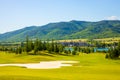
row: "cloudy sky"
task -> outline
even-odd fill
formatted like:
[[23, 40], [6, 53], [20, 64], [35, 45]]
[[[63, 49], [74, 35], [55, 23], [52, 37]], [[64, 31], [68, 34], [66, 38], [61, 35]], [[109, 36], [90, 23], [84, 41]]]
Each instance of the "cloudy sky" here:
[[120, 9], [119, 11], [120, 5], [120, 0], [0, 0], [0, 33], [2, 33], [19, 29], [23, 28], [23, 27], [35, 25], [38, 26], [53, 22], [66, 21], [74, 20], [91, 21], [109, 20], [119, 20], [120, 18]]

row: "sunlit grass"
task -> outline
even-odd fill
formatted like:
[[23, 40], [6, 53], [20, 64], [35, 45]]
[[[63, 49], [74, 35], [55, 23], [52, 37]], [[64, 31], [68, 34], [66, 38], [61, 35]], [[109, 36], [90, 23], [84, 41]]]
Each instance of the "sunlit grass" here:
[[105, 54], [101, 53], [83, 54], [82, 54], [75, 56], [66, 56], [58, 55], [50, 56], [32, 55], [20, 55], [12, 54], [1, 52], [0, 53], [0, 63], [25, 63], [38, 62], [47, 60], [72, 60], [79, 61], [79, 63], [75, 64], [71, 67], [64, 67], [57, 69], [29, 69], [21, 67], [11, 67], [13, 66], [0, 67], [0, 80], [120, 80], [120, 76], [119, 78], [120, 72], [120, 60], [115, 60], [105, 59]]

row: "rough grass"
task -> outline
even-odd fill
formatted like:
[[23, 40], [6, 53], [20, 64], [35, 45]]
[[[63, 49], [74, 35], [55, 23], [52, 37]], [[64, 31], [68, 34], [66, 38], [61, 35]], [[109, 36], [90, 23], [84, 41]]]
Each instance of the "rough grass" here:
[[[116, 37], [112, 38], [106, 38], [98, 39], [94, 39], [92, 40], [99, 41], [100, 41], [104, 43], [110, 43], [119, 42], [120, 41], [120, 37]], [[72, 39], [68, 39], [66, 40], [57, 40], [60, 42], [71, 42], [72, 41], [76, 42], [83, 41], [81, 42], [86, 42], [90, 39], [74, 39], [70, 40]]]
[[57, 55], [51, 56], [29, 55], [20, 55], [10, 54], [2, 52], [0, 52], [0, 63], [25, 63], [38, 62], [48, 60], [72, 60], [79, 61], [79, 63], [77, 64], [75, 64], [71, 67], [63, 67], [59, 69], [40, 69], [28, 69], [21, 67], [10, 66], [8, 67], [0, 67], [0, 80], [120, 80], [120, 76], [119, 78], [120, 72], [120, 60], [112, 60], [106, 59], [104, 58], [105, 54], [100, 53], [86, 54], [81, 54], [78, 56], [65, 56]]
[[97, 39], [93, 39], [96, 41], [100, 41], [104, 43], [109, 43], [107, 44], [111, 43], [118, 42], [120, 41], [120, 37], [115, 37], [113, 38], [109, 38]]

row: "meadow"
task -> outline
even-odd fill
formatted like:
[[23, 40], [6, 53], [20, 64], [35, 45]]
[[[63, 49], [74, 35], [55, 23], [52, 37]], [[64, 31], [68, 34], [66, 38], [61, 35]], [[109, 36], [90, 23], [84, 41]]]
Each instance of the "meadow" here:
[[93, 40], [94, 41], [100, 41], [104, 43], [110, 43], [119, 42], [120, 41], [120, 37], [114, 37], [112, 38], [107, 38], [95, 39], [74, 39], [62, 40], [57, 40], [60, 42], [71, 42], [69, 41], [77, 42], [82, 41], [80, 42], [85, 42]]
[[23, 67], [9, 66], [4, 67], [0, 67], [0, 80], [120, 80], [120, 61], [118, 58], [117, 60], [105, 59], [105, 54], [103, 53], [93, 53], [89, 54], [79, 53], [81, 54], [74, 56], [70, 56], [54, 55], [32, 55], [20, 54], [16, 54], [10, 53], [0, 52], [0, 64], [7, 63], [34, 63], [42, 61], [48, 61], [65, 60], [70, 60], [79, 61], [79, 63], [73, 64], [73, 66], [68, 67], [64, 67], [57, 69], [28, 69]]

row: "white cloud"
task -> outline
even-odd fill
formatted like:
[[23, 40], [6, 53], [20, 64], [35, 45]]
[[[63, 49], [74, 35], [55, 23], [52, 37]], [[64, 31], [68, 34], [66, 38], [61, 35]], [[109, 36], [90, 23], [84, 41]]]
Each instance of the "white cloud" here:
[[106, 19], [108, 20], [118, 20], [118, 17], [116, 16], [111, 16]]

